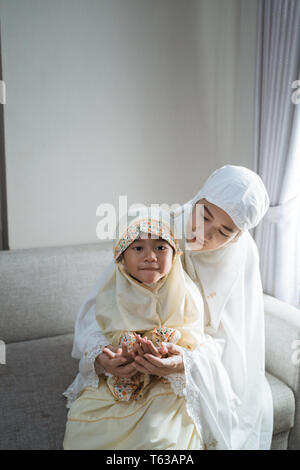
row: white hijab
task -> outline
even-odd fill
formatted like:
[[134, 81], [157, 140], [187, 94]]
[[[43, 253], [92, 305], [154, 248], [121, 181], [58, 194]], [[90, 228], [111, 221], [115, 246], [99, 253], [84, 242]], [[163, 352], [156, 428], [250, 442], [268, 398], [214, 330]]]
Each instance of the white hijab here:
[[256, 246], [248, 230], [256, 226], [265, 214], [269, 205], [269, 199], [262, 181], [258, 175], [243, 167], [227, 165], [215, 171], [208, 179], [202, 188], [193, 199], [176, 211], [175, 218], [179, 224], [187, 225], [189, 217], [194, 204], [202, 198], [224, 210], [242, 232], [238, 240], [215, 250], [192, 252], [186, 249], [185, 242], [181, 243], [184, 253], [182, 260], [185, 270], [199, 287], [202, 293], [206, 309], [206, 319], [205, 332], [213, 338], [224, 340], [224, 348], [222, 356], [222, 362], [226, 369], [233, 389], [240, 401], [237, 411], [239, 421], [233, 432], [232, 444], [234, 449], [269, 449], [271, 444], [273, 423], [273, 408], [271, 392], [265, 377], [265, 348], [263, 295], [259, 267], [259, 258]]

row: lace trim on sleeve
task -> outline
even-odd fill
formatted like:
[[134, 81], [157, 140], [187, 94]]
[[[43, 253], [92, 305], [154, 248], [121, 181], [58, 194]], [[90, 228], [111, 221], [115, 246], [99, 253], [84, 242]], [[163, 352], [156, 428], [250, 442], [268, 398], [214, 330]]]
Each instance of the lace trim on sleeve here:
[[104, 347], [109, 344], [103, 335], [99, 334], [94, 336], [90, 342], [89, 347], [84, 353], [79, 363], [79, 372], [73, 382], [63, 394], [67, 399], [66, 407], [69, 408], [79, 395], [82, 390], [87, 387], [98, 388], [99, 382], [99, 375], [103, 374], [108, 375], [99, 363], [95, 363], [96, 357], [103, 352]]
[[208, 443], [205, 444], [202, 437], [202, 431], [200, 423], [200, 415], [199, 417], [192, 411], [196, 408], [193, 406], [188, 406], [189, 400], [187, 400], [186, 381], [186, 376], [185, 372], [171, 374], [166, 377], [169, 381], [173, 391], [177, 396], [184, 397], [186, 402], [186, 407], [189, 415], [195, 423], [197, 430], [201, 440], [200, 450], [215, 450], [217, 444], [215, 440], [213, 439]]
[[202, 448], [205, 450], [217, 450], [218, 444], [215, 438], [210, 434], [207, 429], [205, 433], [206, 436], [204, 440], [202, 425], [201, 423], [202, 417], [198, 404], [201, 403], [202, 398], [200, 393], [197, 387], [192, 387], [192, 381], [188, 380], [191, 375], [191, 370], [194, 366], [193, 351], [184, 350], [183, 354], [185, 371], [186, 382], [190, 381], [189, 382], [184, 389], [183, 392], [186, 402], [186, 408], [189, 415], [195, 424], [199, 434], [202, 440]]
[[182, 373], [177, 373], [171, 374], [166, 377], [170, 383], [172, 389], [175, 394], [179, 396], [184, 396], [184, 392], [186, 385], [186, 381], [185, 374], [184, 372]]
[[[102, 354], [104, 347], [107, 346], [107, 342], [106, 344], [99, 345], [99, 344], [95, 346], [91, 349], [90, 350], [85, 352], [84, 355], [84, 359], [89, 365], [91, 369], [94, 369], [95, 367], [95, 361], [98, 356], [98, 355]], [[101, 367], [101, 366], [97, 364], [97, 368]]]
[[77, 374], [76, 378], [75, 379], [72, 383], [62, 395], [67, 398], [67, 402], [66, 407], [69, 409], [78, 396], [80, 392], [84, 387], [84, 385], [82, 379], [81, 374]]

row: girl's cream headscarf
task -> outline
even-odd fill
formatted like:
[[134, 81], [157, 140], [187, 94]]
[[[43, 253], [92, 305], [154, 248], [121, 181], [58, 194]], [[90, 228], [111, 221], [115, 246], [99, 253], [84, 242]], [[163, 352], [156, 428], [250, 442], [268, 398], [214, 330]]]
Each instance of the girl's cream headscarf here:
[[[158, 208], [145, 208], [139, 211], [138, 215], [128, 215], [127, 221], [120, 224], [120, 235], [116, 240], [114, 247], [115, 268], [105, 283], [99, 291], [96, 300], [96, 319], [104, 335], [110, 340], [113, 345], [118, 346], [122, 335], [126, 332], [138, 332], [143, 335], [148, 335], [153, 329], [162, 327], [173, 328], [180, 332], [181, 336], [177, 344], [192, 350], [203, 340], [203, 302], [200, 292], [184, 271], [181, 264], [179, 248], [172, 231], [170, 214]], [[120, 256], [142, 232], [158, 236], [169, 242], [174, 251], [172, 268], [169, 273], [155, 284], [147, 285], [137, 281], [128, 274], [123, 265], [119, 260]]]

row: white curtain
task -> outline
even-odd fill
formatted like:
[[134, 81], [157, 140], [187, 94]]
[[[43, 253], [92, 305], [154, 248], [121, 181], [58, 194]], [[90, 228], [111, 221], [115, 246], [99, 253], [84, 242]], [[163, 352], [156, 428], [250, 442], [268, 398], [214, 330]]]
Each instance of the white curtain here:
[[294, 104], [292, 100], [293, 89], [292, 85], [295, 80], [300, 79], [300, 0], [259, 0], [258, 5], [257, 70], [256, 80], [255, 159], [255, 169], [266, 185], [270, 198], [271, 206], [263, 221], [253, 233], [260, 253], [262, 281], [265, 292], [291, 304], [299, 307], [300, 259], [299, 247], [300, 191], [300, 104]]

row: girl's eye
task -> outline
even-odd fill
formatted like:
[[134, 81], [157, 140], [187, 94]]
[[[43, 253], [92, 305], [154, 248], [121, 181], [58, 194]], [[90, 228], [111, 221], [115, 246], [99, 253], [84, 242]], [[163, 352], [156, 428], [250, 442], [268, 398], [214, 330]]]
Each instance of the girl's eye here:
[[161, 251], [163, 251], [167, 248], [163, 245], [159, 246], [156, 248]]
[[142, 247], [140, 246], [136, 246], [132, 248], [137, 251], [141, 251], [142, 249]]
[[206, 217], [204, 217], [204, 220], [206, 221], [210, 220]]

